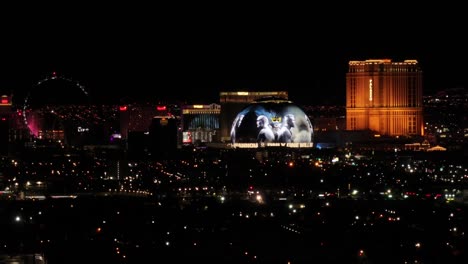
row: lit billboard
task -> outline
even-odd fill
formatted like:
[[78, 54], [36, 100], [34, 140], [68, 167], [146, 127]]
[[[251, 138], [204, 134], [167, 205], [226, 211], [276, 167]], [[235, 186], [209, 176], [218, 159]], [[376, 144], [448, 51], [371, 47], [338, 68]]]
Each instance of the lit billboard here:
[[232, 124], [230, 134], [232, 143], [235, 144], [249, 143], [246, 145], [257, 145], [276, 146], [283, 146], [288, 144], [292, 146], [312, 146], [313, 134], [313, 128], [310, 120], [303, 110], [289, 101], [281, 100], [271, 100], [252, 103], [238, 113]]

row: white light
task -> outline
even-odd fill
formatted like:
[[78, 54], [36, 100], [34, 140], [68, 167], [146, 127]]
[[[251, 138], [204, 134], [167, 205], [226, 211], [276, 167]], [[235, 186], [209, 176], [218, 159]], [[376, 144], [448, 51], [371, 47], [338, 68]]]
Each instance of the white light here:
[[262, 196], [258, 194], [256, 197], [256, 200], [259, 202], [263, 201], [262, 200]]

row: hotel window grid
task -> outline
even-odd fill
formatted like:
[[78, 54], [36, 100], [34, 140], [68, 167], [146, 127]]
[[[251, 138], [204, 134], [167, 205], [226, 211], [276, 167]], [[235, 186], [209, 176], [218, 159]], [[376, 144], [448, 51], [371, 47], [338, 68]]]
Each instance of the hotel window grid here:
[[[350, 61], [347, 76], [347, 121], [348, 129], [353, 130], [372, 130], [380, 134], [393, 136], [400, 135], [423, 135], [425, 131], [418, 129], [423, 127], [422, 108], [422, 72], [416, 60], [406, 60], [403, 62], [393, 62], [389, 59], [373, 59], [364, 61]], [[371, 83], [368, 81], [372, 79]]]
[[351, 121], [351, 130], [355, 130], [356, 128], [356, 118], [354, 117], [352, 117], [350, 121]]
[[350, 101], [351, 106], [350, 104], [351, 107], [355, 107], [356, 103], [356, 79], [352, 79], [351, 82], [351, 93], [350, 97], [351, 103]]
[[409, 102], [408, 106], [411, 107], [416, 107], [416, 83], [415, 83], [416, 81], [414, 77], [409, 77], [408, 82], [408, 102]]
[[416, 134], [416, 117], [412, 116], [409, 119], [409, 133], [412, 134]]

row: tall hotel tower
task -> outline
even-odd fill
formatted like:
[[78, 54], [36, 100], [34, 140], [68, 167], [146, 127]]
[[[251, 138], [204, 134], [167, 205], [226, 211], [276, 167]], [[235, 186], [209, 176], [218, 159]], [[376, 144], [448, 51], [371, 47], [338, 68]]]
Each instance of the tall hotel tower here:
[[347, 130], [371, 130], [383, 135], [394, 136], [424, 135], [423, 116], [422, 93], [422, 73], [417, 60], [405, 60], [402, 62], [393, 62], [389, 59], [372, 59], [374, 60], [356, 61], [349, 61], [349, 70], [346, 76], [346, 124]]

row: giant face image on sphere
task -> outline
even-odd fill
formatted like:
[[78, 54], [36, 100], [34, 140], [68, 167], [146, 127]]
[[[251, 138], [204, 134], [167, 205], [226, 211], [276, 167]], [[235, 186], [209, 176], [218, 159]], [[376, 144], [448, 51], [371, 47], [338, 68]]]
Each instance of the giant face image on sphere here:
[[300, 108], [289, 101], [281, 100], [266, 100], [252, 103], [241, 111], [236, 117], [231, 127], [231, 139], [232, 143], [263, 143], [312, 143], [313, 133], [313, 128], [309, 118]]

